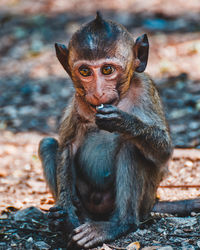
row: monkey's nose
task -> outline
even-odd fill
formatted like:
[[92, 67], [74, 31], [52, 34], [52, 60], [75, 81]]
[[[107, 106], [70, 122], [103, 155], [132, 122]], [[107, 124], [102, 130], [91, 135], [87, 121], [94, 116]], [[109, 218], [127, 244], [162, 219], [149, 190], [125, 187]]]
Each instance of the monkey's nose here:
[[104, 93], [100, 92], [101, 93], [97, 92], [93, 94], [93, 97], [97, 100], [99, 101], [105, 94], [106, 93], [102, 92]]

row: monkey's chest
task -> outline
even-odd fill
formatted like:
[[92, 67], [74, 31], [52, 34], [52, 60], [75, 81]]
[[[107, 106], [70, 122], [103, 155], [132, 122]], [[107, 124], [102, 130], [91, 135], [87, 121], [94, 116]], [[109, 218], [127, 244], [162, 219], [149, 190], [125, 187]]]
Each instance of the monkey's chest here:
[[100, 189], [107, 189], [111, 184], [112, 186], [115, 178], [115, 166], [116, 144], [116, 136], [112, 134], [108, 133], [102, 133], [91, 133], [87, 135], [82, 145], [78, 150], [75, 157], [75, 164], [76, 174], [78, 178], [83, 180], [87, 182], [87, 183], [95, 188]]

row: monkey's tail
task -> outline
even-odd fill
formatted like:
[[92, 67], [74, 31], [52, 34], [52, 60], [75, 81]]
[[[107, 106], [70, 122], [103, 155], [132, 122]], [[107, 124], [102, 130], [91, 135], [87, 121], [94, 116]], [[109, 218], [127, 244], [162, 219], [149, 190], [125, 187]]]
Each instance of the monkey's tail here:
[[152, 210], [152, 212], [163, 213], [176, 214], [179, 216], [187, 216], [191, 214], [191, 212], [194, 212], [199, 213], [200, 211], [200, 199], [188, 199], [188, 200], [170, 201], [158, 201], [154, 206]]

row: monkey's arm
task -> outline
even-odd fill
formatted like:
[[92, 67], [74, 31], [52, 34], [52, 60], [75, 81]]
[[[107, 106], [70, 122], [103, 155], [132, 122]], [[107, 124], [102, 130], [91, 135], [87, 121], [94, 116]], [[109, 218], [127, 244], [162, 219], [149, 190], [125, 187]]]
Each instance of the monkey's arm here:
[[60, 155], [59, 163], [57, 167], [57, 177], [58, 197], [56, 202], [56, 206], [49, 211], [51, 212], [50, 217], [53, 217], [59, 219], [55, 221], [55, 225], [60, 223], [59, 222], [63, 223], [62, 219], [60, 217], [64, 216], [64, 220], [66, 224], [64, 226], [67, 231], [70, 231], [75, 228], [79, 226], [80, 224], [79, 220], [76, 214], [76, 208], [73, 203], [76, 201], [75, 192], [74, 188], [75, 188], [74, 184], [73, 165], [71, 159], [70, 153], [69, 146], [67, 146]]
[[58, 142], [53, 138], [45, 138], [40, 142], [39, 151], [39, 155], [42, 162], [43, 169], [45, 178], [48, 185], [56, 201], [56, 205], [49, 210], [49, 227], [53, 230], [63, 230], [63, 228], [67, 228], [69, 231], [75, 228], [80, 225], [77, 217], [75, 213], [75, 208], [72, 201], [76, 198], [71, 193], [75, 193], [73, 189], [73, 181], [72, 166], [70, 157], [69, 148], [67, 147], [60, 153]]
[[[143, 120], [134, 114], [130, 114], [119, 109], [115, 106], [109, 105], [104, 105], [104, 107], [97, 110], [96, 119], [96, 123], [100, 129], [106, 130], [110, 132], [118, 132], [128, 136], [127, 138], [131, 139], [134, 143], [141, 151], [145, 156], [147, 158], [151, 160], [156, 163], [163, 163], [167, 161], [171, 155], [172, 149], [170, 137], [167, 129], [164, 123], [157, 122], [157, 121], [149, 123]], [[139, 116], [142, 117], [142, 115]]]

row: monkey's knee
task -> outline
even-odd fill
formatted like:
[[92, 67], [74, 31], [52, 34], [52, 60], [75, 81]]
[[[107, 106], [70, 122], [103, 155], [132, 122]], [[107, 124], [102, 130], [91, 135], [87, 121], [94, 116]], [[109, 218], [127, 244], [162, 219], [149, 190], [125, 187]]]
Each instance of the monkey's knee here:
[[58, 144], [57, 140], [51, 137], [46, 137], [48, 138], [45, 138], [40, 141], [39, 148], [39, 155], [42, 161], [49, 153], [57, 153], [58, 145]]
[[57, 193], [56, 173], [56, 171], [57, 163], [56, 165], [57, 159], [58, 143], [56, 139], [52, 138], [45, 138], [43, 139], [42, 139], [39, 145], [39, 156], [41, 160], [44, 174], [44, 176], [49, 187], [54, 197], [56, 197]]

